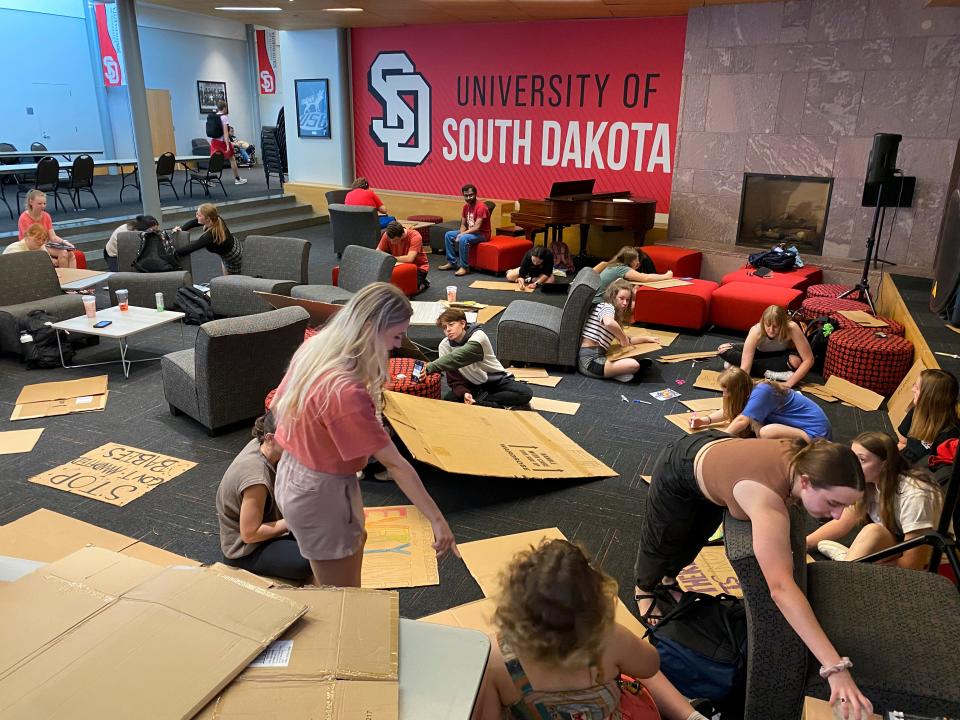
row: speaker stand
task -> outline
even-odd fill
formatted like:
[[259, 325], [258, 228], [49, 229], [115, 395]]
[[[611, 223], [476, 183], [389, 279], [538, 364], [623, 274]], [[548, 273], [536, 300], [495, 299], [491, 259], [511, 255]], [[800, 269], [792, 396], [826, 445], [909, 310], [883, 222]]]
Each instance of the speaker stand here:
[[882, 207], [880, 203], [884, 182], [878, 183], [877, 202], [870, 234], [867, 241], [866, 252], [861, 278], [855, 286], [841, 294], [838, 298], [843, 299], [858, 293], [862, 299], [867, 303], [873, 313], [876, 314], [876, 308], [870, 291], [869, 282], [870, 265], [873, 259]]

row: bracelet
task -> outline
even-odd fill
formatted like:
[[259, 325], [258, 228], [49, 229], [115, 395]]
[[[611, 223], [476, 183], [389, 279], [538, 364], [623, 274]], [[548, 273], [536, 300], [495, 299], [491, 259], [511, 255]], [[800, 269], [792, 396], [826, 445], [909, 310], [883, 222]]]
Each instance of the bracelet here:
[[849, 657], [843, 656], [837, 664], [830, 666], [820, 666], [819, 674], [822, 679], [826, 679], [833, 675], [849, 669], [853, 667], [853, 664]]

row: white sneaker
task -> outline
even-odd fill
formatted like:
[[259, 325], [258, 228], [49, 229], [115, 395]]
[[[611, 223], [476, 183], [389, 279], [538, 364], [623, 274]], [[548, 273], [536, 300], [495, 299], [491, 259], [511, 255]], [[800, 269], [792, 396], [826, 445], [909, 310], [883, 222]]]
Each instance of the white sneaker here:
[[247, 183], [247, 179], [243, 178], [238, 178], [236, 179], [235, 180], [235, 185], [242, 185]]
[[381, 482], [387, 482], [392, 481], [392, 477], [389, 470], [384, 469], [383, 471], [377, 472], [373, 475], [374, 479]]
[[635, 374], [621, 374], [619, 375], [613, 376], [613, 380], [614, 379], [623, 383], [627, 383], [633, 380]]
[[723, 369], [725, 370], [730, 368], [731, 366], [731, 364], [729, 362], [725, 361], [723, 361]]
[[818, 542], [817, 547], [818, 551], [829, 559], [836, 561], [845, 561], [849, 548], [842, 544], [834, 541], [825, 540]]
[[780, 372], [768, 370], [764, 372], [764, 379], [781, 382], [786, 382], [793, 375], [792, 371], [784, 371]]

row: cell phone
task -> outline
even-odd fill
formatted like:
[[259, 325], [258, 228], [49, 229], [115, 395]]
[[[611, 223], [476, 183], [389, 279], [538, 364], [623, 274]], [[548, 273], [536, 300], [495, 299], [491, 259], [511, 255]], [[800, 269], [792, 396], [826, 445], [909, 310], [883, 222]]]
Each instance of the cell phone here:
[[425, 370], [425, 363], [420, 360], [416, 360], [413, 367], [412, 376], [415, 381], [421, 380]]
[[104, 328], [112, 324], [112, 320], [102, 320], [96, 323], [95, 323], [93, 327], [96, 328]]

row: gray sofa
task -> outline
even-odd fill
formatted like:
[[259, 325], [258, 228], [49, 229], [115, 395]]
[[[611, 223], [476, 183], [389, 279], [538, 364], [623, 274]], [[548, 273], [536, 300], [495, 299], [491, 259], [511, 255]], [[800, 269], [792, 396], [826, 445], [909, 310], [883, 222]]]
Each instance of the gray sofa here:
[[378, 214], [375, 208], [364, 206], [350, 206], [338, 203], [328, 205], [328, 210], [335, 253], [339, 257], [348, 245], [358, 245], [373, 249], [377, 247], [381, 234]]
[[164, 395], [173, 415], [185, 413], [207, 427], [209, 435], [230, 424], [263, 414], [265, 394], [278, 386], [294, 353], [302, 342], [309, 318], [307, 311], [299, 307], [288, 307], [250, 316], [214, 320], [200, 325], [194, 348], [166, 354], [161, 360]]
[[505, 366], [517, 361], [564, 366], [575, 366], [582, 328], [591, 307], [591, 302], [600, 282], [599, 275], [590, 268], [582, 268], [571, 283], [565, 305], [561, 308], [534, 301], [518, 300], [511, 303], [503, 313], [497, 329], [497, 355]]
[[390, 282], [396, 260], [392, 255], [379, 251], [351, 244], [344, 249], [339, 269], [338, 285], [302, 285], [292, 288], [291, 297], [333, 304], [345, 304], [353, 297], [354, 293], [374, 282]]
[[213, 277], [210, 283], [210, 293], [214, 315], [222, 317], [230, 317], [254, 314], [271, 310], [271, 306], [254, 292], [259, 291], [287, 295], [295, 285], [308, 283], [308, 265], [311, 243], [303, 239], [275, 236], [250, 235], [243, 241], [242, 274]]
[[58, 278], [47, 253], [42, 250], [0, 255], [0, 352], [9, 352], [21, 355], [18, 326], [31, 310], [42, 309], [59, 321], [85, 314], [81, 295], [67, 295], [61, 290]]
[[[189, 287], [193, 283], [191, 271], [190, 257], [186, 256], [179, 259], [182, 270], [158, 273], [140, 273], [132, 265], [139, 251], [140, 234], [132, 231], [118, 233], [117, 251], [118, 271], [109, 277], [107, 283], [109, 289], [111, 304], [116, 305], [116, 289], [127, 289], [129, 293], [129, 301], [131, 305], [145, 307], [155, 307], [155, 293], [163, 292], [166, 309], [173, 309], [176, 299], [177, 290], [182, 287]], [[176, 247], [182, 247], [189, 242], [189, 233], [180, 231], [171, 234]]]

